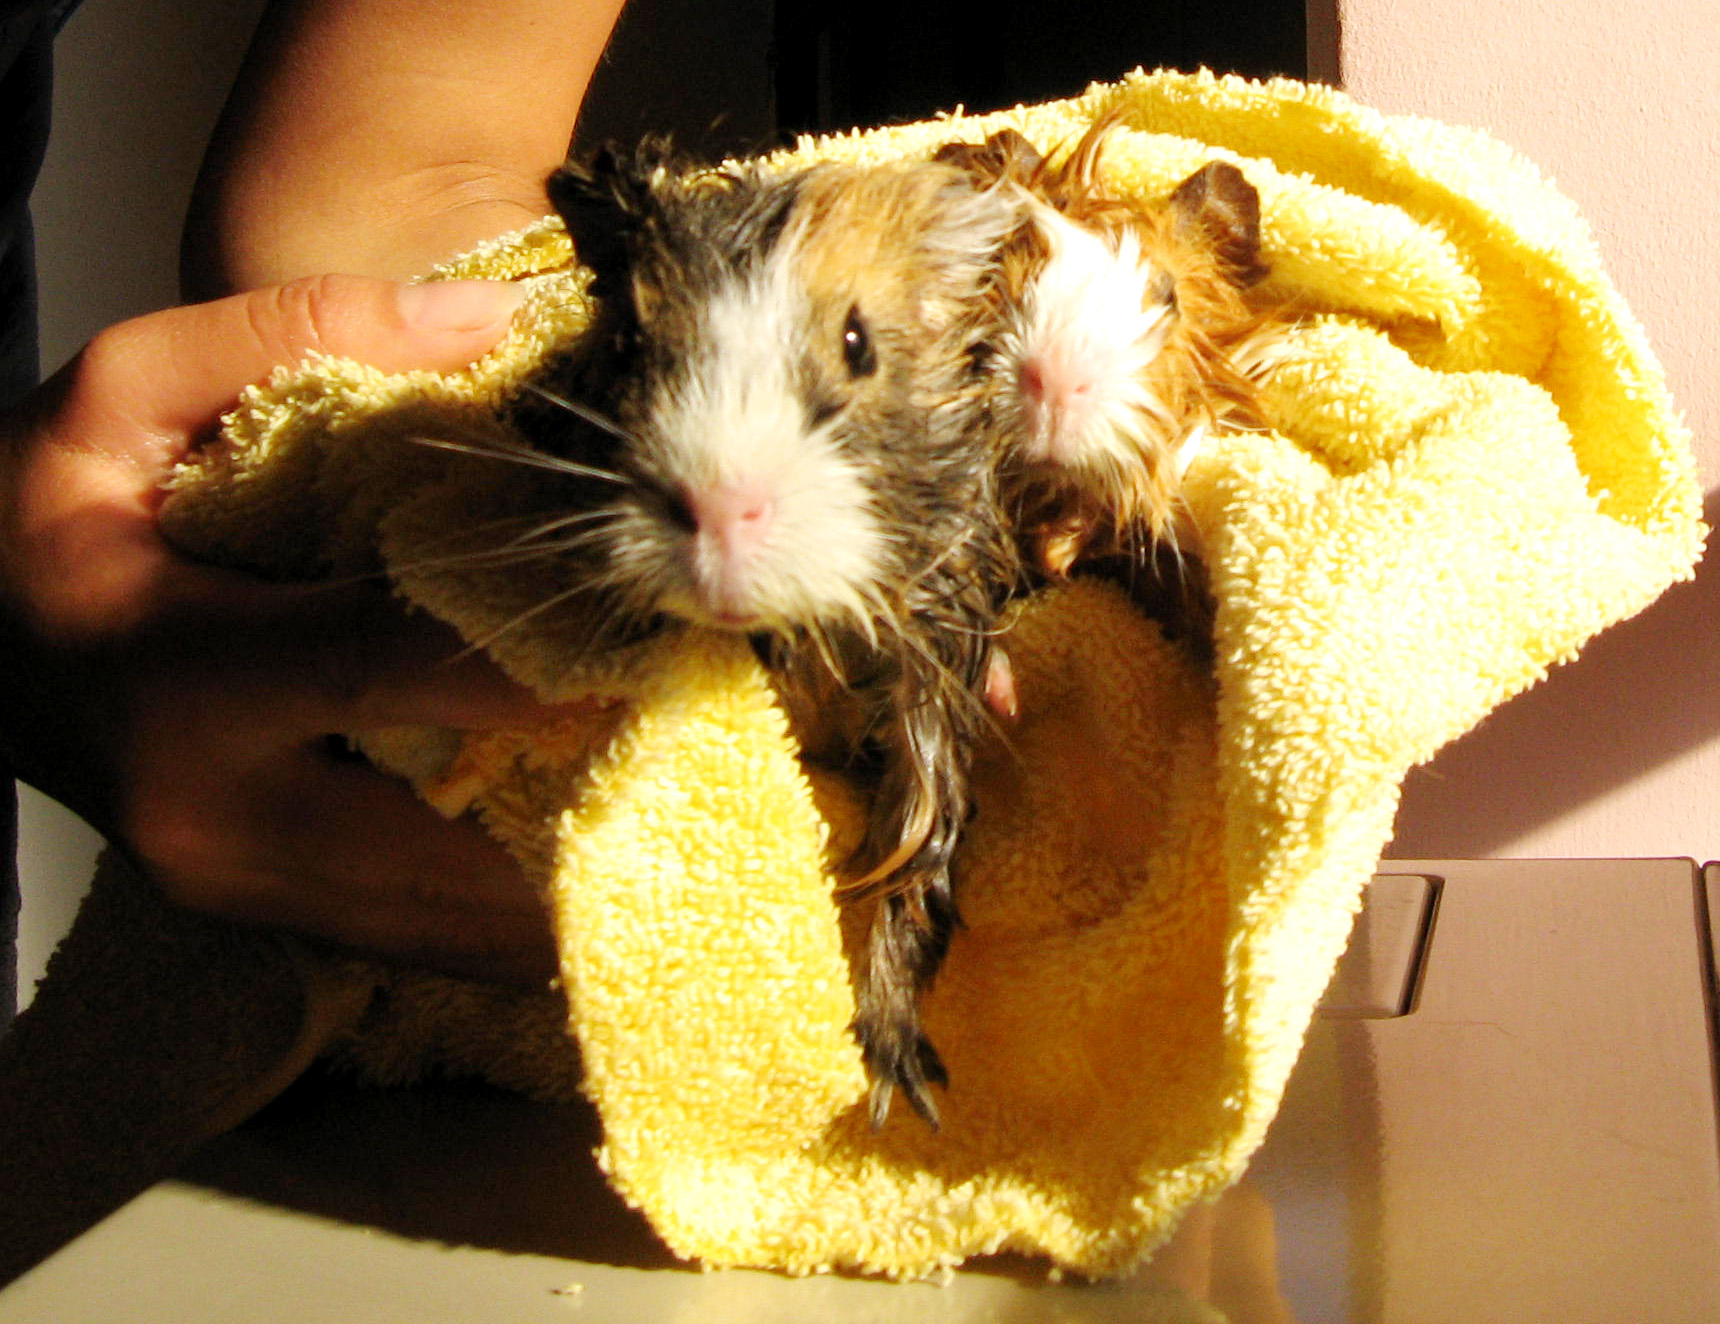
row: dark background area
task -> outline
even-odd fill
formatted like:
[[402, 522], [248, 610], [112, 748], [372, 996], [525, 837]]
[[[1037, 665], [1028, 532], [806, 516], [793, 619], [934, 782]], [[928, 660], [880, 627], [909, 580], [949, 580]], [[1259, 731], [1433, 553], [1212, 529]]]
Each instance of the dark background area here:
[[580, 143], [588, 147], [605, 140], [631, 141], [648, 132], [670, 132], [684, 147], [712, 156], [755, 152], [792, 140], [795, 134], [916, 120], [961, 106], [974, 113], [1078, 94], [1092, 81], [1113, 79], [1137, 67], [1207, 68], [1253, 76], [1325, 76], [1309, 67], [1309, 27], [1322, 28], [1323, 0], [1144, 0], [876, 0], [866, 5], [814, 5], [795, 0], [730, 0], [719, 8], [696, 0], [630, 0], [581, 120]]
[[877, 0], [872, 5], [818, 7], [787, 3], [776, 7], [774, 50], [778, 126], [785, 132], [814, 131], [914, 120], [961, 105], [976, 113], [1080, 93], [1091, 81], [1113, 79], [1139, 66], [1211, 69], [1260, 77], [1307, 72], [1303, 0], [1215, 0], [1128, 4], [1111, 0]]

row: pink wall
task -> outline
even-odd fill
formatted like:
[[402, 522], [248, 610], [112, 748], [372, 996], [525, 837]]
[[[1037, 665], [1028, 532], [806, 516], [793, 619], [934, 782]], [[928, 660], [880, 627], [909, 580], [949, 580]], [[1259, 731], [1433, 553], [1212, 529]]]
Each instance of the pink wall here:
[[[1584, 209], [1615, 281], [1650, 334], [1696, 439], [1712, 523], [1720, 523], [1720, 270], [1713, 223], [1720, 210], [1720, 4], [1700, 0], [1338, 0], [1340, 81], [1353, 96], [1384, 111], [1416, 113], [1485, 129], [1537, 163]], [[1393, 853], [1404, 857], [1720, 855], [1720, 556], [1640, 617], [1602, 636], [1574, 663], [1504, 709], [1408, 779]]]

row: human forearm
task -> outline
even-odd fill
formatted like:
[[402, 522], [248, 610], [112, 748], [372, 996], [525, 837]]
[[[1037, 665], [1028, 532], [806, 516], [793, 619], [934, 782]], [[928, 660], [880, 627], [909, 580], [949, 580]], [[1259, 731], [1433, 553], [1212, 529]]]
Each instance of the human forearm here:
[[185, 294], [199, 299], [333, 269], [403, 279], [484, 239], [527, 224], [547, 211], [542, 179], [564, 157], [581, 101], [623, 0], [505, 0], [483, 5], [430, 0], [278, 0], [265, 17], [211, 144], [188, 215], [182, 264]]

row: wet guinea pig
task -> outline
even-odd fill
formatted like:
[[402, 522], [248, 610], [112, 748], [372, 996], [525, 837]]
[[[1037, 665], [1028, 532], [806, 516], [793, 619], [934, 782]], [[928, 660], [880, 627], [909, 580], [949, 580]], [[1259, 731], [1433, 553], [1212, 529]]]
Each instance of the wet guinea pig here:
[[1025, 557], [1038, 573], [1057, 579], [1078, 565], [1121, 564], [1138, 589], [1159, 551], [1180, 563], [1176, 489], [1207, 428], [1261, 426], [1255, 404], [1257, 382], [1279, 358], [1284, 321], [1248, 294], [1267, 272], [1261, 261], [1258, 194], [1235, 166], [1213, 161], [1182, 182], [1163, 204], [1147, 205], [1108, 192], [1099, 172], [1101, 152], [1117, 123], [1102, 118], [1060, 164], [1052, 164], [1022, 135], [1006, 129], [980, 144], [950, 144], [938, 156], [969, 171], [980, 183], [1013, 185], [1024, 197], [1025, 221], [1006, 244], [992, 289], [988, 371], [997, 387], [993, 416], [1005, 462], [1004, 495], [1020, 526]]
[[990, 441], [978, 424], [982, 385], [972, 368], [978, 294], [1001, 242], [1018, 221], [1014, 204], [957, 168], [928, 163], [862, 168], [831, 165], [778, 175], [753, 165], [684, 171], [653, 147], [627, 159], [609, 151], [552, 175], [549, 193], [593, 279], [594, 323], [574, 348], [547, 363], [517, 401], [512, 420], [534, 451], [568, 461], [553, 502], [579, 524], [556, 541], [580, 600], [618, 641], [691, 625], [747, 634], [769, 669], [799, 734], [867, 775], [874, 793], [866, 838], [840, 869], [849, 899], [875, 901], [853, 1025], [872, 1079], [872, 1120], [882, 1123], [896, 1087], [933, 1126], [938, 1114], [928, 1086], [947, 1083], [944, 1068], [920, 1028], [918, 1005], [958, 925], [950, 862], [967, 814], [970, 753], [987, 720], [984, 699], [997, 614], [1019, 575], [1013, 542], [1000, 513]]

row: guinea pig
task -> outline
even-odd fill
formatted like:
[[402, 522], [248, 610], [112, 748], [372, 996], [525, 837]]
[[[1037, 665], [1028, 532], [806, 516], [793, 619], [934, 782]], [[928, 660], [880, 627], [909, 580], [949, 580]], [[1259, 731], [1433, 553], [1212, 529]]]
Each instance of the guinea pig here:
[[873, 796], [865, 839], [839, 869], [847, 901], [874, 903], [853, 1028], [872, 1079], [871, 1119], [882, 1125], [897, 1087], [934, 1128], [939, 1115], [929, 1087], [948, 1075], [920, 1026], [918, 1005], [958, 926], [951, 859], [968, 812], [971, 753], [987, 722], [986, 697], [999, 610], [1019, 579], [1016, 548], [1000, 507], [991, 439], [980, 423], [985, 384], [973, 368], [980, 293], [1001, 243], [1019, 221], [1015, 203], [952, 166], [923, 162], [863, 168], [827, 164], [784, 174], [754, 163], [688, 170], [654, 144], [626, 157], [609, 150], [553, 173], [548, 192], [592, 278], [593, 322], [575, 345], [550, 357], [520, 393], [510, 419], [529, 449], [563, 467], [539, 478], [573, 604], [592, 615], [594, 645], [688, 627], [736, 632], [753, 640], [807, 749], [837, 756], [868, 779]]
[[1099, 171], [1102, 150], [1118, 124], [1108, 116], [1089, 129], [1062, 162], [1053, 164], [1019, 133], [1005, 129], [980, 144], [950, 143], [937, 154], [984, 184], [1011, 186], [1023, 197], [1024, 221], [1005, 245], [990, 293], [989, 372], [997, 388], [991, 417], [999, 433], [1005, 499], [1019, 524], [1027, 562], [1044, 577], [1062, 578], [1078, 565], [1122, 564], [1136, 581], [1165, 547], [1179, 565], [1188, 533], [1178, 518], [1177, 492], [1183, 473], [1209, 428], [1262, 426], [1256, 403], [1257, 384], [1279, 358], [1285, 320], [1249, 294], [1268, 272], [1261, 258], [1259, 195], [1234, 165], [1216, 160], [1185, 179], [1163, 203], [1144, 204], [1107, 189]]

